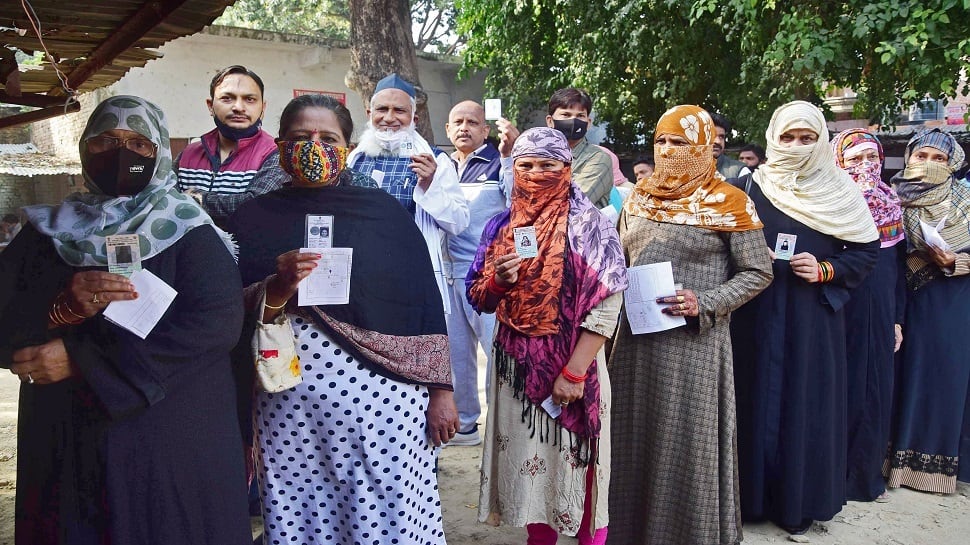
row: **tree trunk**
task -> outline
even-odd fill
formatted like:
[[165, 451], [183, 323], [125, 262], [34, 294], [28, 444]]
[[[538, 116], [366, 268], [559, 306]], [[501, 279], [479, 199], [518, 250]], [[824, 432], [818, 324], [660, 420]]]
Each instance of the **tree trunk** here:
[[427, 109], [427, 96], [420, 84], [415, 47], [412, 36], [412, 23], [409, 0], [349, 0], [350, 21], [351, 67], [345, 79], [346, 85], [360, 95], [366, 110], [369, 106], [370, 100], [378, 81], [391, 73], [396, 73], [416, 86], [416, 122], [419, 133], [434, 146], [434, 140]]

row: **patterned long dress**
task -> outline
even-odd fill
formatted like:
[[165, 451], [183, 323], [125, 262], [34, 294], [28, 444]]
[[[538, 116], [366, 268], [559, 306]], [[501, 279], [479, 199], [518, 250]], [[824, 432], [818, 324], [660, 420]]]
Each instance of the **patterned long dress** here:
[[615, 444], [613, 459], [613, 482], [610, 492], [611, 524], [608, 542], [618, 544], [646, 543], [681, 544], [735, 544], [741, 539], [736, 452], [734, 378], [729, 324], [731, 312], [758, 294], [771, 280], [771, 264], [761, 229], [730, 233], [659, 222], [626, 214], [620, 221], [620, 237], [630, 267], [671, 260], [675, 281], [698, 294], [700, 316], [689, 320], [686, 326], [658, 333], [633, 335], [624, 312], [621, 316], [609, 367], [614, 383], [612, 432]]
[[[479, 521], [521, 527], [535, 523], [546, 523], [562, 535], [576, 536], [583, 518], [587, 484], [587, 466], [577, 462], [578, 438], [566, 431], [556, 432], [554, 423], [543, 415], [541, 407], [531, 406], [530, 416], [523, 416], [524, 401], [516, 398], [509, 380], [494, 367], [488, 394], [489, 404], [482, 464]], [[600, 349], [596, 361], [600, 392], [600, 416], [602, 427], [596, 446], [595, 478], [590, 509], [595, 513], [592, 528], [597, 529], [609, 525], [606, 491], [610, 488], [611, 449], [610, 432], [610, 379], [606, 370], [604, 350]], [[622, 299], [622, 294], [614, 294], [604, 300], [592, 310], [582, 324], [582, 328], [610, 337], [616, 326], [616, 318]]]

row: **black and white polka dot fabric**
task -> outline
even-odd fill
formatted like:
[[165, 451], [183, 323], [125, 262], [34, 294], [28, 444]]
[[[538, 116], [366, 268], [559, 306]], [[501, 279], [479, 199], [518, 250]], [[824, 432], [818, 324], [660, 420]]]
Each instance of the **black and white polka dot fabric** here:
[[313, 324], [291, 315], [304, 382], [294, 388], [280, 393], [258, 393], [256, 400], [256, 429], [259, 452], [259, 474], [265, 530], [265, 544], [336, 544], [359, 545], [419, 544], [440, 545], [445, 543], [435, 470], [436, 450], [426, 437], [426, 411], [429, 395], [426, 387], [405, 384], [377, 375], [356, 361]]

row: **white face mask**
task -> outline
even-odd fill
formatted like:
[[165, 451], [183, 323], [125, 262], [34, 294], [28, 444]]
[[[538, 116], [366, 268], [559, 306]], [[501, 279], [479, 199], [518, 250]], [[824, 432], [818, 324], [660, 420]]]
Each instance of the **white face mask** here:
[[375, 130], [374, 133], [378, 142], [385, 151], [390, 151], [392, 152], [400, 148], [401, 144], [410, 138], [410, 132], [407, 128], [403, 128], [397, 131], [385, 130]]

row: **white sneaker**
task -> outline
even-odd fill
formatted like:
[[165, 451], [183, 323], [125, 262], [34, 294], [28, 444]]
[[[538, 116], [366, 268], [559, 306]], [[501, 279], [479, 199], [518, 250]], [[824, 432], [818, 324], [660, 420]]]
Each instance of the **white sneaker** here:
[[473, 446], [481, 444], [482, 439], [477, 427], [473, 431], [467, 432], [459, 432], [446, 444], [449, 446]]

